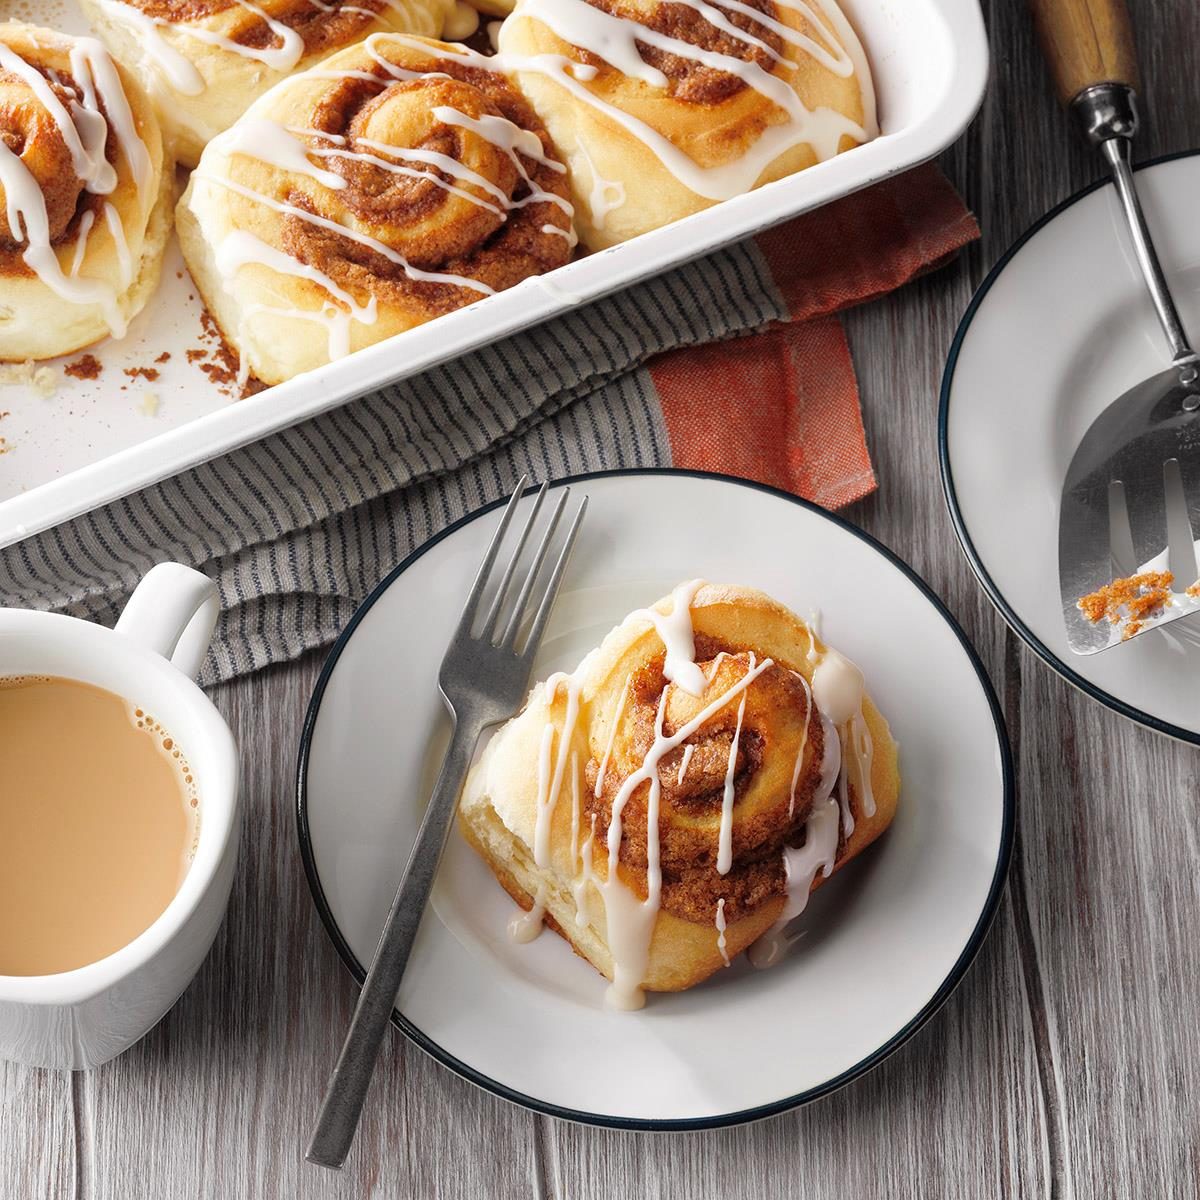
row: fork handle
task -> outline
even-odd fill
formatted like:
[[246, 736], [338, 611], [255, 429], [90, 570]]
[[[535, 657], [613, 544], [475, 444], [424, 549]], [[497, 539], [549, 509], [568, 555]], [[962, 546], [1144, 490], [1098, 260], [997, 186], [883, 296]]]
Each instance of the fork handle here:
[[396, 999], [457, 807], [458, 800], [482, 727], [477, 721], [457, 722], [430, 801], [423, 818], [366, 978], [340, 1055], [329, 1082], [322, 1108], [306, 1157], [312, 1163], [334, 1169], [341, 1168], [353, 1141], [377, 1058], [392, 1015]]
[[1098, 84], [1115, 83], [1137, 90], [1139, 78], [1132, 26], [1125, 0], [1029, 0], [1044, 54], [1053, 74], [1059, 98], [1064, 105], [1070, 105], [1081, 93]]

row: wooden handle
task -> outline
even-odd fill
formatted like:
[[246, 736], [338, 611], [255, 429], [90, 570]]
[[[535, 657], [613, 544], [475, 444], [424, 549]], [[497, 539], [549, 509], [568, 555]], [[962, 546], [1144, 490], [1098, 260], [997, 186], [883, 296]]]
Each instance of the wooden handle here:
[[1066, 106], [1084, 89], [1100, 83], [1122, 83], [1138, 89], [1138, 71], [1132, 26], [1125, 0], [1029, 0], [1044, 54], [1051, 68], [1060, 100]]

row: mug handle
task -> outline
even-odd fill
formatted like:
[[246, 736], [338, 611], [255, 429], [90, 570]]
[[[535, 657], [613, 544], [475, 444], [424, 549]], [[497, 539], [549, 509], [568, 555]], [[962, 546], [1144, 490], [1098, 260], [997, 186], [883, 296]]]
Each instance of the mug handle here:
[[116, 631], [167, 659], [179, 670], [191, 679], [195, 679], [206, 655], [220, 610], [220, 604], [216, 584], [203, 574], [176, 562], [166, 562], [154, 566], [141, 580], [130, 597], [115, 626]]

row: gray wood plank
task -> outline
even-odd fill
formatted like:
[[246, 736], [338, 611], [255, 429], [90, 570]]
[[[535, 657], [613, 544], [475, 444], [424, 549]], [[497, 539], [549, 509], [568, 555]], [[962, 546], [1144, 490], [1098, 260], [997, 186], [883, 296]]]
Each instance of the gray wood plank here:
[[74, 1195], [86, 1167], [76, 1149], [87, 1144], [86, 1114], [80, 1112], [77, 1089], [69, 1073], [43, 1071], [0, 1061], [0, 1197], [13, 1200], [26, 1197], [68, 1197]]

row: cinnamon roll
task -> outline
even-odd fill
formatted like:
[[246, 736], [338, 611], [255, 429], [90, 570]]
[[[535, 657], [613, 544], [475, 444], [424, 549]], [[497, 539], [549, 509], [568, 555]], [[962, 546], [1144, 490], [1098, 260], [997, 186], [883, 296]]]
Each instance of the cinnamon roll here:
[[835, 0], [519, 0], [499, 35], [499, 49], [552, 135], [571, 170], [581, 241], [592, 250], [620, 242], [802, 169], [866, 141], [877, 134], [873, 86], [868, 60], [853, 28]]
[[159, 127], [148, 98], [94, 38], [73, 38], [27, 24], [0, 23], [0, 361], [43, 359], [75, 351], [110, 334], [121, 337], [156, 285], [170, 226], [172, 167], [165, 157]]
[[393, 31], [438, 37], [455, 11], [455, 0], [78, 0], [86, 16], [114, 55], [135, 74], [158, 104], [165, 133], [179, 161], [192, 168], [209, 140], [232, 124], [255, 99], [288, 74], [305, 69], [374, 32]]
[[177, 220], [184, 255], [206, 302], [246, 369], [266, 384], [277, 383], [566, 263], [575, 242], [565, 169], [539, 119], [505, 75], [462, 47], [407, 36], [379, 34], [278, 85], [206, 150], [178, 207]]
[[509, 928], [519, 941], [535, 934], [544, 920], [612, 983], [606, 997], [616, 1008], [640, 1008], [645, 990], [674, 991], [694, 986], [749, 948], [754, 965], [768, 966], [786, 952], [789, 924], [803, 912], [809, 893], [877, 838], [893, 819], [899, 792], [897, 749], [886, 722], [866, 693], [862, 673], [787, 609], [753, 589], [694, 582], [629, 617], [570, 675], [558, 675], [535, 687], [523, 712], [494, 736], [467, 782], [459, 813], [460, 830], [525, 912]]

